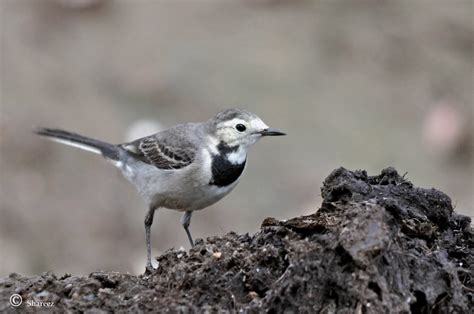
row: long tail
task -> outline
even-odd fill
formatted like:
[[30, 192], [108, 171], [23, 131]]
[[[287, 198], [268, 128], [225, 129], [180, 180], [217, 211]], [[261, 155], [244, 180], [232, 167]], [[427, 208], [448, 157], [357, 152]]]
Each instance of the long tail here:
[[81, 135], [58, 129], [41, 128], [37, 128], [34, 132], [39, 135], [47, 137], [54, 141], [58, 142], [85, 150], [101, 155], [109, 159], [114, 160], [119, 160], [120, 150], [118, 146], [98, 140], [87, 137]]

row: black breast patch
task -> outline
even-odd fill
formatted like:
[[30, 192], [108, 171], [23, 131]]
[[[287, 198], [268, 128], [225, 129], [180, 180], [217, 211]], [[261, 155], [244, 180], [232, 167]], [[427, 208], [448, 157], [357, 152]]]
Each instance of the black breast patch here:
[[228, 146], [223, 143], [218, 144], [219, 155], [212, 155], [212, 162], [211, 166], [212, 174], [212, 178], [209, 185], [214, 185], [220, 187], [224, 187], [229, 185], [236, 181], [240, 176], [245, 168], [246, 160], [240, 164], [234, 164], [230, 163], [226, 157], [227, 154], [237, 150], [239, 146], [231, 147]]

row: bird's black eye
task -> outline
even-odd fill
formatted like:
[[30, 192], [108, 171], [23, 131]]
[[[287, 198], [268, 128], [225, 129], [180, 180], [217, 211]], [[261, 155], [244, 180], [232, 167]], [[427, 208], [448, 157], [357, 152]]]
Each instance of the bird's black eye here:
[[238, 124], [234, 127], [240, 132], [244, 132], [246, 130], [246, 126], [242, 124]]

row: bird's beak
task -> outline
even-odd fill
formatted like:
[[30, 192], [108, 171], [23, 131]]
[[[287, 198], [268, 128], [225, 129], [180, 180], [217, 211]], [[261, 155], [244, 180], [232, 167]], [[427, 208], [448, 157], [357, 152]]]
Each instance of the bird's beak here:
[[286, 135], [286, 134], [282, 132], [272, 128], [268, 128], [258, 132], [263, 136], [281, 136]]

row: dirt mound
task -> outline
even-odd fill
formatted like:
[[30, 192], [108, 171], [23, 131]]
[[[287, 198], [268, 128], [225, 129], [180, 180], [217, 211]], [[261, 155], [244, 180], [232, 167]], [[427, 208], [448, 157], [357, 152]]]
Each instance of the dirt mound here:
[[263, 308], [271, 312], [281, 312], [285, 309], [295, 312], [351, 313], [414, 312], [418, 313], [439, 312], [455, 312], [466, 313], [474, 307], [474, 240], [469, 218], [454, 213], [450, 198], [438, 190], [417, 188], [398, 174], [393, 168], [386, 168], [379, 176], [368, 176], [365, 171], [350, 171], [340, 167], [328, 176], [321, 190], [324, 200], [321, 207], [315, 214], [283, 221], [268, 218], [263, 222], [261, 230], [252, 236], [233, 233], [197, 241], [195, 247], [188, 252], [171, 250], [157, 258], [161, 266], [153, 273], [140, 276], [107, 272], [95, 272], [86, 277], [57, 277], [50, 273], [28, 278], [14, 273], [0, 281], [0, 311], [14, 310], [9, 303], [10, 296], [17, 292], [23, 299], [22, 309], [35, 310], [26, 303], [31, 300], [54, 302], [54, 310], [85, 311], [127, 311], [169, 310], [173, 312], [190, 312], [207, 310], [244, 311], [257, 312]]

